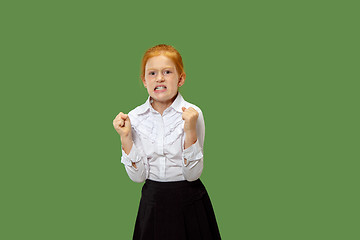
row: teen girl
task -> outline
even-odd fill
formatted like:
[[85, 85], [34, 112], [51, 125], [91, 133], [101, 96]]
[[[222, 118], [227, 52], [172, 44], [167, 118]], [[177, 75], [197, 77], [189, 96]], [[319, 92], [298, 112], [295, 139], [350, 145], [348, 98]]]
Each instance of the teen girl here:
[[148, 92], [149, 96], [144, 104], [135, 108], [127, 114], [120, 112], [113, 121], [114, 127], [121, 137], [122, 153], [121, 161], [125, 166], [127, 173], [133, 182], [144, 182], [141, 199], [134, 230], [133, 239], [138, 240], [163, 240], [190, 239], [203, 240], [221, 239], [211, 202], [204, 186], [199, 178], [203, 169], [203, 150], [205, 130], [204, 119], [200, 108], [184, 100], [178, 90], [184, 83], [186, 77], [181, 56], [176, 49], [168, 45], [160, 44], [147, 50], [143, 56], [141, 68], [141, 79]]

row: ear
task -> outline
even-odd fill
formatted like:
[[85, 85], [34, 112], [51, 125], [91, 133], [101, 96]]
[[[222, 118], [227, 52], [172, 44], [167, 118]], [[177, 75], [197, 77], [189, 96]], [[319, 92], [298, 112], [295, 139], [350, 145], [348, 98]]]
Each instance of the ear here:
[[143, 83], [145, 88], [147, 88], [147, 84], [146, 83], [145, 78], [141, 78], [141, 79]]
[[182, 73], [179, 78], [178, 85], [178, 87], [180, 87], [185, 83], [186, 75], [185, 73]]

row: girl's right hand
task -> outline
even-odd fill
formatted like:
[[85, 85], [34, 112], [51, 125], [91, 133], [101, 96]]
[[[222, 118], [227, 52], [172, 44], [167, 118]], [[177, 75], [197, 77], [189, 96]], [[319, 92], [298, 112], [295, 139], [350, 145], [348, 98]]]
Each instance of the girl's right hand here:
[[128, 115], [121, 112], [114, 118], [113, 123], [115, 129], [121, 137], [122, 138], [126, 138], [131, 137], [131, 126], [130, 119]]

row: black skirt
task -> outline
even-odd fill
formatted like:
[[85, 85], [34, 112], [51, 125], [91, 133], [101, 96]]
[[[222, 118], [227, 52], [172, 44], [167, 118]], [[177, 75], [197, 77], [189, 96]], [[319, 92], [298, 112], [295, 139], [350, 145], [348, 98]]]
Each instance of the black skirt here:
[[200, 179], [192, 182], [185, 181], [167, 182], [159, 182], [147, 179], [142, 189], [142, 194], [134, 231], [133, 240], [186, 240], [214, 240], [221, 239], [218, 227], [212, 205], [210, 199], [206, 190]]

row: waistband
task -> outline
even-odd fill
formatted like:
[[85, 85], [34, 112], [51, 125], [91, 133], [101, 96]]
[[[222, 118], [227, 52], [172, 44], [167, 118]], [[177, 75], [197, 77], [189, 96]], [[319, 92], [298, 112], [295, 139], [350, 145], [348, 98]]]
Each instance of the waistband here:
[[182, 206], [190, 204], [197, 200], [201, 199], [207, 193], [205, 187], [199, 179], [190, 182], [185, 180], [181, 181], [163, 182], [156, 181], [148, 179], [144, 183], [142, 190], [142, 196], [141, 201], [146, 204], [172, 208], [178, 206]]
[[163, 189], [172, 189], [188, 187], [201, 186], [203, 185], [200, 179], [195, 180], [190, 182], [185, 180], [179, 181], [161, 182], [148, 179], [146, 179], [145, 184], [146, 185], [149, 187]]

